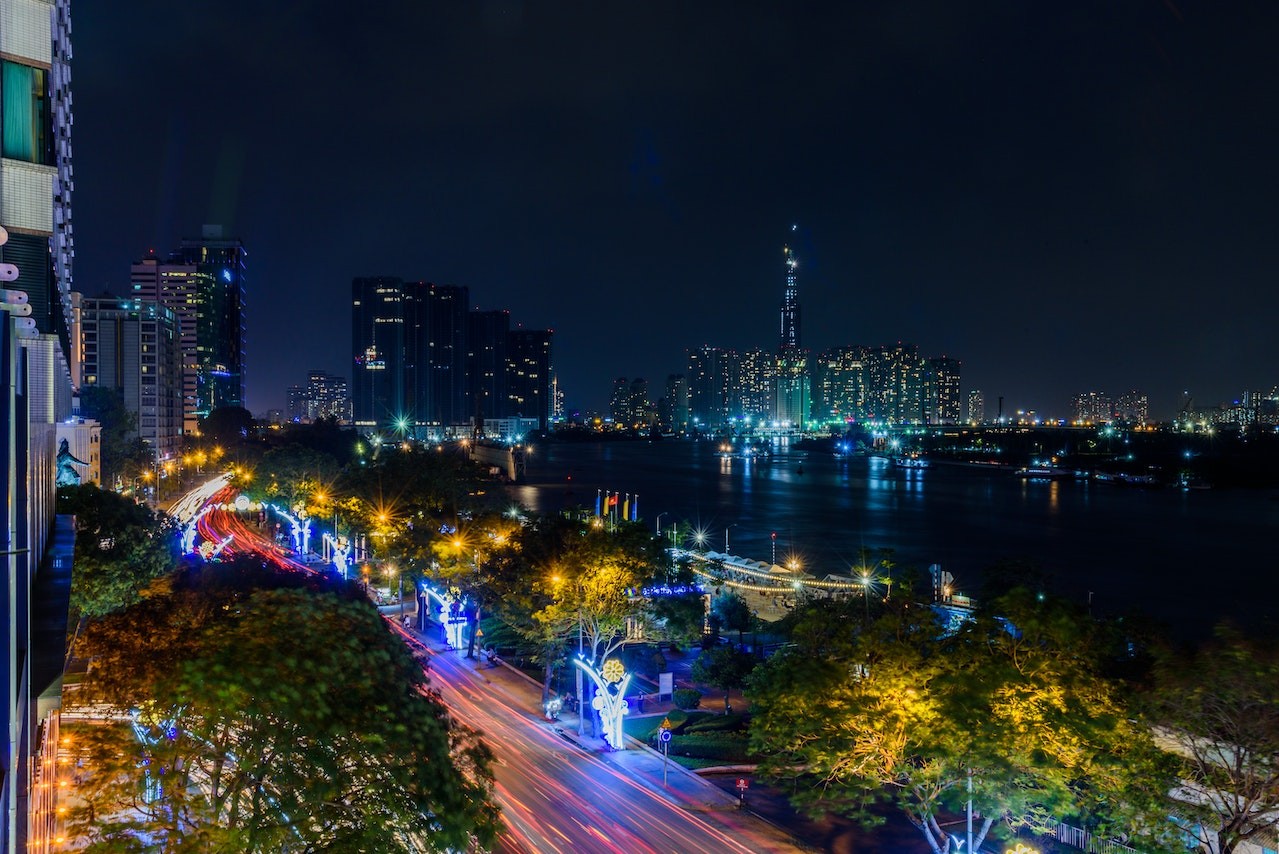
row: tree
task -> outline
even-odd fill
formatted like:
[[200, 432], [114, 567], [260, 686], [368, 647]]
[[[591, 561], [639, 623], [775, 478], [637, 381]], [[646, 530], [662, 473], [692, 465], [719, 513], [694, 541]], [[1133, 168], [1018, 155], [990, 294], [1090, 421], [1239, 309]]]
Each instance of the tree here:
[[718, 626], [724, 630], [735, 631], [739, 634], [739, 646], [744, 646], [744, 633], [753, 629], [756, 623], [756, 618], [746, 601], [740, 594], [734, 591], [722, 593], [715, 598], [712, 607], [712, 617], [718, 620]]
[[[456, 850], [493, 842], [497, 825], [488, 752], [473, 734], [453, 722], [421, 670], [366, 600], [292, 579], [279, 589], [245, 589], [240, 583], [220, 584], [217, 564], [177, 579], [168, 595], [155, 596], [88, 626], [79, 651], [93, 660], [82, 690], [87, 700], [131, 712], [132, 726], [98, 726], [72, 735], [86, 774], [68, 824], [88, 844], [87, 851], [119, 851], [141, 837], [161, 851]], [[179, 654], [160, 649], [159, 661], [134, 669], [123, 664], [150, 661], [156, 636], [176, 642]]]
[[256, 480], [262, 495], [269, 501], [280, 501], [291, 514], [296, 506], [322, 490], [324, 485], [335, 480], [340, 469], [336, 460], [327, 454], [296, 444], [291, 444], [267, 451], [258, 465]]
[[179, 559], [177, 523], [170, 517], [158, 515], [131, 499], [92, 484], [60, 488], [58, 494], [58, 512], [75, 515], [76, 539], [70, 603], [74, 612], [86, 617], [100, 616], [135, 603], [152, 580], [172, 570]]
[[1181, 782], [1173, 809], [1196, 822], [1186, 829], [1201, 851], [1211, 854], [1230, 854], [1243, 843], [1273, 833], [1279, 826], [1279, 646], [1245, 638], [1227, 624], [1217, 627], [1214, 640], [1189, 659], [1166, 657], [1157, 672], [1156, 688], [1150, 699], [1149, 715], [1161, 738], [1179, 758]]
[[[1038, 602], [1026, 591], [1017, 591], [951, 635], [944, 635], [926, 610], [904, 607], [887, 613], [856, 636], [845, 652], [835, 645], [823, 659], [795, 647], [771, 659], [751, 677], [749, 686], [756, 710], [751, 726], [752, 750], [770, 757], [765, 768], [784, 777], [803, 767], [795, 802], [815, 811], [833, 809], [874, 824], [873, 804], [886, 803], [903, 812], [936, 854], [955, 851], [952, 838], [941, 829], [941, 816], [962, 811], [969, 799], [982, 818], [973, 844], [976, 849], [988, 835], [1022, 828], [1044, 832], [1065, 816], [1080, 820], [1100, 833], [1158, 828], [1152, 820], [1167, 776], [1147, 731], [1131, 722], [1114, 685], [1095, 675], [1089, 623], [1058, 602]], [[829, 634], [847, 634], [845, 624], [830, 624]]]
[[199, 422], [199, 433], [210, 441], [222, 446], [229, 448], [242, 444], [252, 435], [254, 423], [251, 413], [243, 407], [231, 406], [214, 408], [206, 417]]
[[724, 691], [725, 714], [731, 711], [729, 691], [744, 688], [748, 678], [760, 660], [743, 650], [720, 644], [701, 653], [693, 665], [691, 674], [694, 681], [700, 683], [708, 683]]

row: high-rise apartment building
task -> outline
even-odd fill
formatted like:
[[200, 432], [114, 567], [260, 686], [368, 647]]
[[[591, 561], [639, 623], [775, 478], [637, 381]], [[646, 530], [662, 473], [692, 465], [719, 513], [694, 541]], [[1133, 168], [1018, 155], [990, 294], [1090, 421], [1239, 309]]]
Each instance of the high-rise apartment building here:
[[67, 606], [74, 541], [71, 518], [54, 516], [57, 424], [71, 417], [70, 335], [72, 279], [70, 29], [70, 0], [0, 0], [0, 231], [0, 259], [8, 280], [0, 291], [0, 511], [0, 555], [7, 581], [7, 593], [0, 597], [0, 707], [3, 717], [0, 739], [0, 851], [46, 853], [56, 845], [56, 799], [69, 769], [56, 763], [62, 675], [66, 648]]
[[629, 381], [627, 377], [618, 377], [613, 380], [609, 401], [608, 415], [615, 425], [630, 426], [630, 394]]
[[313, 370], [308, 373], [306, 416], [309, 420], [329, 419], [348, 424], [351, 420], [351, 401], [348, 384], [345, 377], [331, 374], [318, 370]]
[[776, 406], [775, 398], [778, 388], [778, 358], [767, 350], [757, 348], [730, 355], [730, 370], [729, 407], [730, 417], [754, 423], [771, 419]]
[[975, 389], [970, 391], [968, 395], [967, 412], [968, 421], [973, 424], [982, 424], [985, 420], [985, 406], [984, 393], [980, 390]]
[[1114, 406], [1114, 414], [1116, 419], [1133, 425], [1143, 425], [1147, 423], [1149, 416], [1149, 409], [1148, 396], [1143, 392], [1136, 390], [1130, 390], [1118, 396]]
[[156, 462], [179, 455], [184, 422], [180, 334], [176, 313], [157, 302], [105, 294], [97, 297], [80, 297], [80, 322], [83, 347], [81, 371], [82, 388], [97, 387], [111, 390], [120, 395], [125, 407], [136, 419], [136, 434], [150, 446]]
[[1078, 394], [1073, 397], [1071, 402], [1072, 420], [1081, 424], [1098, 424], [1111, 422], [1114, 418], [1114, 407], [1109, 395], [1099, 391], [1091, 391]]
[[536, 418], [540, 430], [547, 430], [550, 414], [550, 384], [553, 366], [552, 357], [553, 330], [531, 330], [515, 329], [508, 334], [507, 405], [505, 417]]
[[730, 415], [729, 401], [730, 375], [730, 352], [722, 348], [704, 346], [696, 350], [689, 350], [687, 356], [688, 368], [686, 372], [688, 387], [690, 418], [694, 429], [715, 429], [727, 422]]
[[285, 415], [288, 421], [298, 423], [308, 420], [309, 399], [307, 386], [299, 385], [291, 385], [286, 390], [286, 400]]
[[[427, 407], [418, 407], [419, 414], [431, 423], [447, 426], [469, 425], [473, 414], [467, 372], [467, 342], [469, 289], [464, 286], [451, 286], [422, 283], [427, 298], [428, 336], [426, 340], [429, 377], [427, 383]], [[544, 403], [548, 394], [543, 393], [540, 397]], [[549, 383], [549, 374], [542, 374], [543, 378]]]
[[673, 374], [667, 376], [664, 397], [668, 413], [662, 420], [664, 426], [680, 435], [687, 433], [689, 425], [689, 386], [684, 374]]
[[961, 364], [959, 360], [946, 357], [935, 357], [927, 360], [924, 375], [924, 404], [923, 421], [928, 424], [955, 424], [960, 422], [962, 413], [961, 386]]
[[861, 419], [865, 416], [867, 392], [864, 361], [866, 348], [849, 346], [826, 349], [815, 361], [814, 382], [814, 416], [816, 420], [828, 423], [848, 422]]
[[186, 238], [163, 262], [151, 255], [131, 266], [131, 296], [163, 304], [177, 315], [180, 333], [183, 370], [184, 429], [188, 434], [198, 431], [198, 422], [218, 407], [245, 407], [245, 298], [247, 254], [240, 238], [224, 238], [221, 225], [204, 225], [201, 238]]
[[506, 409], [507, 359], [508, 336], [510, 331], [510, 316], [508, 310], [472, 311], [468, 312], [467, 349], [467, 369], [471, 414], [482, 421], [501, 417]]

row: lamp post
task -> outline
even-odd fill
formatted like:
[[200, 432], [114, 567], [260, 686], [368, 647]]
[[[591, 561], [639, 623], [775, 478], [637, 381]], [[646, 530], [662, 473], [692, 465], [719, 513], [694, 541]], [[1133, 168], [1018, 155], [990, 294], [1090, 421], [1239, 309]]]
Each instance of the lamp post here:
[[869, 622], [869, 592], [871, 580], [871, 576], [867, 573], [863, 572], [861, 579], [863, 590], [863, 594], [865, 610], [865, 617], [867, 622]]
[[725, 527], [725, 554], [729, 554], [729, 531], [732, 527], [736, 527], [738, 523], [733, 523]]
[[404, 611], [403, 590], [403, 576], [400, 574], [395, 566], [391, 565], [387, 567], [387, 571], [390, 576], [398, 579], [398, 595], [400, 615], [400, 620], [403, 624]]
[[662, 511], [664, 512], [658, 514], [656, 521], [656, 535], [660, 537], [661, 531], [661, 521], [663, 516], [668, 515], [667, 511]]

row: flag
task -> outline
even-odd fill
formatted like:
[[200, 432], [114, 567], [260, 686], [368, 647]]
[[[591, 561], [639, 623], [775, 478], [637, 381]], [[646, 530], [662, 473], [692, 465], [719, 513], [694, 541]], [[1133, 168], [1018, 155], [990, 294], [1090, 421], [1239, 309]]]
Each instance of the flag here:
[[595, 516], [598, 517], [601, 515], [601, 500], [602, 502], [601, 490], [597, 489], [597, 496], [595, 504]]
[[629, 520], [629, 512], [630, 496], [628, 492], [622, 506], [622, 520]]
[[631, 513], [630, 520], [634, 522], [638, 520], [638, 494], [636, 494], [631, 505]]

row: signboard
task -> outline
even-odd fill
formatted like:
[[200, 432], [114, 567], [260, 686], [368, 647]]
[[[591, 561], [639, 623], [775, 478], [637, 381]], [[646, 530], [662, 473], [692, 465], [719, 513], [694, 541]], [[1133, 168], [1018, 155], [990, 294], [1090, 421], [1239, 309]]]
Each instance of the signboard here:
[[666, 728], [662, 728], [660, 732], [660, 736], [659, 737], [661, 742], [666, 743], [671, 741], [672, 735], [671, 730]]
[[659, 673], [659, 687], [658, 696], [659, 700], [664, 697], [668, 698], [673, 696], [673, 672]]
[[748, 781], [744, 778], [739, 778], [737, 781], [736, 786], [739, 790], [744, 791], [749, 787]]

